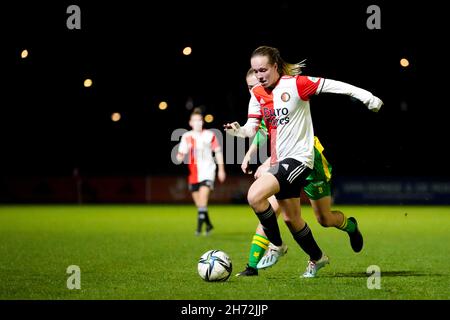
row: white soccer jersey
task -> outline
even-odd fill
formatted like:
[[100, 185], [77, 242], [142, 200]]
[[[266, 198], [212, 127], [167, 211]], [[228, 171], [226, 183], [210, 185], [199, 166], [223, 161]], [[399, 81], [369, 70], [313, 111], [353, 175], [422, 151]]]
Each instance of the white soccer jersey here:
[[282, 76], [272, 90], [258, 85], [251, 90], [251, 98], [249, 104], [248, 118], [264, 119], [270, 136], [271, 148], [271, 164], [273, 164], [287, 158], [293, 158], [306, 164], [309, 168], [313, 169], [314, 157], [314, 133], [310, 110], [309, 98], [316, 93], [323, 80], [322, 78], [318, 78], [302, 76]]
[[217, 152], [221, 150], [220, 146], [214, 133], [209, 130], [202, 130], [201, 132], [191, 131], [184, 133], [179, 144], [178, 152], [184, 156], [184, 155], [188, 154], [188, 165], [190, 173], [188, 179], [188, 184], [195, 184], [206, 180], [210, 180], [214, 182], [216, 173], [216, 164], [212, 152]]

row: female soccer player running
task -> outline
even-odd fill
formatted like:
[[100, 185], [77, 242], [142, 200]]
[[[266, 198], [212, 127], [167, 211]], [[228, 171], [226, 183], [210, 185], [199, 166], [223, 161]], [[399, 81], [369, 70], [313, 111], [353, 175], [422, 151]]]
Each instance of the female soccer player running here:
[[251, 91], [247, 124], [242, 127], [236, 122], [224, 124], [225, 130], [232, 135], [242, 137], [251, 137], [257, 132], [262, 118], [264, 118], [271, 140], [271, 166], [269, 170], [261, 175], [251, 186], [248, 192], [248, 201], [261, 223], [269, 241], [274, 245], [273, 252], [280, 256], [286, 252], [287, 246], [282, 241], [276, 217], [268, 198], [273, 195], [277, 198], [284, 220], [297, 243], [309, 256], [309, 262], [304, 277], [314, 277], [319, 269], [328, 262], [328, 258], [318, 246], [306, 222], [301, 218], [300, 209], [300, 190], [306, 183], [306, 179], [312, 171], [314, 160], [314, 135], [309, 103], [310, 97], [315, 94], [324, 93], [334, 93], [351, 95], [364, 103], [370, 110], [377, 111], [382, 105], [382, 101], [367, 91], [345, 83], [328, 79], [299, 76], [299, 66], [286, 63], [281, 57], [277, 48], [264, 46], [256, 49], [251, 56], [251, 65], [259, 82]]
[[[346, 231], [349, 235], [352, 248], [355, 252], [360, 252], [363, 245], [363, 239], [354, 217], [347, 218], [341, 211], [331, 211], [331, 177], [332, 167], [323, 154], [324, 149], [318, 138], [314, 136], [314, 167], [312, 172], [307, 178], [307, 185], [303, 188], [310, 201], [317, 220], [324, 227], [334, 227], [340, 230]], [[253, 237], [247, 266], [245, 270], [236, 274], [236, 276], [253, 276], [258, 275], [258, 269], [263, 269], [274, 265], [278, 260], [279, 256], [272, 253], [273, 244], [270, 243], [265, 234], [261, 224], [259, 223], [256, 229], [256, 233]], [[244, 173], [252, 173], [249, 169], [249, 163], [252, 156], [260, 146], [265, 144], [267, 139], [267, 129], [262, 118], [260, 129], [256, 134], [248, 151], [244, 157], [241, 167]], [[251, 67], [247, 73], [246, 80], [248, 88], [250, 91], [258, 82]], [[255, 175], [256, 179], [262, 174], [260, 173], [268, 170], [270, 166], [270, 161], [265, 161], [258, 169]], [[279, 206], [276, 197], [272, 196], [268, 199], [274, 210], [277, 216], [279, 215]], [[270, 250], [264, 255], [268, 247]]]
[[213, 190], [216, 171], [216, 164], [213, 157], [212, 152], [216, 153], [215, 154], [218, 166], [218, 178], [221, 183], [225, 182], [226, 176], [221, 148], [215, 135], [212, 131], [203, 129], [203, 116], [200, 109], [196, 108], [191, 114], [189, 124], [192, 130], [185, 133], [181, 138], [178, 150], [177, 159], [181, 163], [187, 154], [188, 156], [187, 162], [190, 173], [188, 177], [189, 190], [191, 191], [193, 199], [198, 211], [198, 219], [197, 228], [195, 234], [200, 236], [203, 224], [206, 223], [205, 235], [209, 235], [213, 227], [208, 214], [208, 201], [211, 189]]

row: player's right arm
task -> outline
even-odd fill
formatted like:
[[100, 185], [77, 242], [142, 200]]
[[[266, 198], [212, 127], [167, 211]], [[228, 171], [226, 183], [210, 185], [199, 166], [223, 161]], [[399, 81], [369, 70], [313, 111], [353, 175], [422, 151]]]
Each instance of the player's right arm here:
[[252, 174], [252, 173], [249, 169], [249, 163], [253, 154], [257, 151], [258, 147], [265, 144], [267, 139], [267, 129], [263, 120], [261, 122], [261, 126], [260, 128], [253, 139], [252, 143], [249, 149], [244, 157], [241, 167], [241, 168], [243, 172], [248, 174]]
[[[256, 153], [258, 147], [256, 144], [252, 143], [249, 149], [243, 159], [241, 166], [242, 171], [246, 174], [252, 174], [252, 172], [253, 171], [249, 170], [249, 163], [253, 154]], [[258, 135], [259, 134], [259, 130], [258, 132], [256, 135]], [[255, 140], [256, 138], [256, 136], [255, 135]]]
[[257, 133], [262, 117], [261, 109], [260, 105], [252, 91], [248, 109], [248, 118], [246, 123], [243, 127], [237, 122], [228, 123], [224, 125], [224, 128], [227, 133], [231, 135], [244, 138], [253, 136]]
[[176, 157], [177, 161], [180, 163], [183, 161], [186, 155], [189, 151], [189, 147], [187, 141], [186, 133], [184, 133], [181, 138], [180, 145], [179, 143], [178, 151]]

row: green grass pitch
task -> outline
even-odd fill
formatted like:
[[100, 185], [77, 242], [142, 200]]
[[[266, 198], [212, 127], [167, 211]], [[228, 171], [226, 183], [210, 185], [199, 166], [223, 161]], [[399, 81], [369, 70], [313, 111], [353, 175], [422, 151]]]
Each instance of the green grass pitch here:
[[[317, 278], [305, 279], [300, 277], [306, 266], [307, 257], [295, 243], [283, 222], [279, 220], [282, 234], [289, 247], [288, 254], [273, 267], [260, 272], [258, 277], [238, 278], [233, 275], [243, 269], [247, 261], [250, 243], [258, 220], [248, 206], [226, 206], [210, 205], [209, 210], [215, 229], [209, 237], [195, 237], [196, 211], [193, 205], [179, 206], [162, 205], [110, 206], [0, 206], [0, 299], [142, 299], [159, 300], [210, 299], [218, 300], [363, 299], [450, 299], [450, 207], [425, 206], [333, 206], [358, 219], [365, 241], [364, 250], [358, 254], [353, 253], [346, 234], [333, 228], [325, 229], [316, 222], [309, 206], [303, 206], [303, 216], [309, 224], [319, 244], [331, 260], [331, 264], [320, 271]], [[197, 275], [197, 262], [200, 255], [210, 249], [221, 249], [229, 254], [233, 263], [233, 274], [227, 282], [220, 283], [207, 283]], [[81, 289], [69, 290], [66, 285], [69, 275], [65, 271], [72, 264], [81, 268]], [[367, 268], [372, 265], [379, 266], [381, 273], [381, 289], [368, 289]]]

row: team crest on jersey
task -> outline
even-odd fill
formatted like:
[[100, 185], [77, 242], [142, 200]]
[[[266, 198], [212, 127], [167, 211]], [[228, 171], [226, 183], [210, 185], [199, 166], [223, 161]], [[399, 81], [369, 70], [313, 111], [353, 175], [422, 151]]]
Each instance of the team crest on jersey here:
[[316, 83], [319, 79], [320, 78], [314, 77], [312, 77], [308, 76], [308, 79], [313, 82]]
[[290, 100], [290, 96], [289, 93], [285, 92], [281, 95], [281, 100], [284, 102], [288, 102]]

